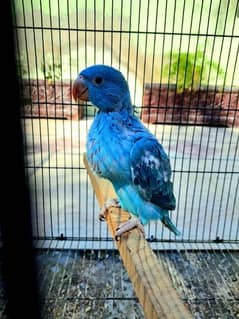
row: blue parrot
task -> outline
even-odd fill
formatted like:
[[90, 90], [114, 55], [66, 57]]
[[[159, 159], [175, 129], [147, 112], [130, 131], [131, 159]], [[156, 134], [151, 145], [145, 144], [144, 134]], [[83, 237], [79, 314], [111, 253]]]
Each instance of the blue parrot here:
[[171, 181], [171, 168], [169, 159], [162, 146], [154, 136], [133, 113], [133, 109], [128, 84], [121, 72], [111, 66], [103, 65], [94, 65], [88, 67], [82, 71], [74, 81], [73, 86], [72, 94], [75, 100], [79, 99], [85, 101], [89, 101], [98, 108], [98, 112], [92, 124], [88, 134], [86, 147], [87, 149], [87, 159], [94, 172], [99, 176], [107, 179], [112, 183], [118, 199], [105, 204], [100, 215], [101, 219], [106, 215], [109, 205], [119, 206], [123, 209], [136, 216], [118, 227], [116, 231], [116, 238], [120, 238], [122, 234], [136, 227], [144, 231], [143, 225], [147, 224], [151, 220], [159, 220], [176, 235], [181, 234], [169, 217], [169, 210], [174, 210], [176, 206], [176, 202], [173, 190], [173, 185]]

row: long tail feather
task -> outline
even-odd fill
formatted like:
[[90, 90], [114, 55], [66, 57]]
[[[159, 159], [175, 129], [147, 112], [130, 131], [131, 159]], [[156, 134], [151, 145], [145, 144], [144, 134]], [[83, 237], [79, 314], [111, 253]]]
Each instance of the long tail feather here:
[[168, 217], [170, 216], [164, 216], [164, 217], [162, 221], [164, 225], [172, 231], [175, 235], [179, 236], [181, 233], [172, 222], [170, 218]]

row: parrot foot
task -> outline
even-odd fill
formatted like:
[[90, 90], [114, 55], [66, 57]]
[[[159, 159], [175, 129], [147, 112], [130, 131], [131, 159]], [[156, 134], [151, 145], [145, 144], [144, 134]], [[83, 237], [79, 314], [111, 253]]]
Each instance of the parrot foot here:
[[135, 218], [131, 218], [126, 222], [120, 225], [119, 226], [116, 230], [115, 236], [115, 240], [118, 242], [122, 234], [131, 230], [137, 227], [143, 234], [145, 238], [145, 231], [143, 226], [139, 219]]
[[105, 221], [106, 219], [107, 213], [108, 215], [108, 210], [110, 207], [114, 207], [119, 208], [121, 207], [118, 200], [114, 198], [112, 199], [110, 199], [106, 201], [100, 211], [99, 216], [99, 220], [101, 221]]

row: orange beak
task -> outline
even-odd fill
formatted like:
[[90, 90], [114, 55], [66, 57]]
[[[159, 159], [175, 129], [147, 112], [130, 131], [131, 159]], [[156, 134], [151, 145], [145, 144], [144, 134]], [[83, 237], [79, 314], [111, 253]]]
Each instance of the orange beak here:
[[88, 88], [85, 86], [83, 77], [82, 76], [78, 76], [74, 82], [73, 85], [72, 95], [75, 101], [77, 101], [79, 99], [84, 101], [88, 101], [89, 100], [88, 95]]

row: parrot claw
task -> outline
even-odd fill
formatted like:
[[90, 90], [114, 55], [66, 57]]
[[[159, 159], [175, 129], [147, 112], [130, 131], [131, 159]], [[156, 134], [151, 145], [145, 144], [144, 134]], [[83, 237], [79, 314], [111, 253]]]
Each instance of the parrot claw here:
[[142, 233], [145, 238], [145, 231], [143, 226], [139, 219], [135, 218], [131, 218], [126, 222], [118, 226], [116, 230], [115, 236], [115, 240], [118, 242], [121, 236], [121, 235], [137, 227]]
[[119, 207], [121, 207], [118, 200], [114, 198], [112, 199], [110, 199], [106, 201], [100, 211], [99, 216], [99, 220], [101, 221], [105, 221], [108, 213], [108, 209], [111, 207], [121, 208]]

